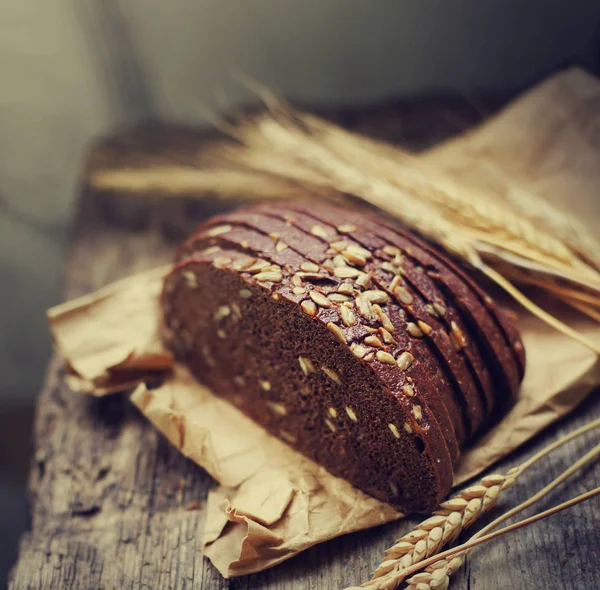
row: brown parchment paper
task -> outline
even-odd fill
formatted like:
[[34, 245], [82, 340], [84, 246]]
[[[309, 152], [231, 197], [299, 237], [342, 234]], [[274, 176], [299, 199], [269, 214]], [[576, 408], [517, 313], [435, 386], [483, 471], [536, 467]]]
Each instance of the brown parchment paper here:
[[[222, 485], [208, 494], [203, 550], [224, 577], [257, 572], [274, 565], [315, 544], [337, 536], [388, 522], [403, 516], [390, 507], [362, 493], [272, 437], [233, 407], [193, 380], [185, 368], [172, 362], [172, 358], [162, 347], [157, 332], [159, 318], [158, 295], [166, 268], [157, 269], [111, 284], [96, 293], [52, 308], [47, 314], [56, 346], [69, 365], [69, 384], [74, 390], [100, 395], [138, 384], [130, 399], [182, 453], [204, 468]], [[586, 100], [590, 126], [600, 118], [600, 82], [574, 69], [545, 82], [477, 131], [424, 155], [469, 181], [482, 182], [482, 177], [472, 170], [484, 156], [493, 159], [497, 196], [502, 195], [502, 176], [509, 176], [505, 187], [513, 187], [518, 180], [545, 197], [544, 172], [557, 179], [557, 171], [542, 159], [557, 149], [551, 132], [559, 126], [562, 135], [578, 138], [569, 143], [569, 150], [578, 149], [579, 155], [570, 153], [560, 171], [560, 181], [549, 183], [553, 202], [567, 206], [582, 183], [582, 173], [593, 199], [592, 187], [600, 187], [600, 142], [589, 142], [587, 123], [583, 124], [579, 100]], [[600, 364], [593, 353], [518, 308], [521, 329], [528, 357], [526, 376], [519, 399], [508, 415], [463, 457], [454, 481], [456, 485], [475, 475], [575, 407], [600, 381]], [[573, 312], [557, 309], [555, 313], [600, 344], [600, 330], [592, 321]], [[540, 154], [530, 165], [539, 164], [529, 175], [519, 151]], [[149, 389], [143, 382], [160, 374], [168, 376], [160, 387]], [[545, 105], [547, 117], [538, 117], [539, 104]], [[597, 163], [582, 168], [581, 161]], [[596, 109], [588, 108], [595, 99]]]

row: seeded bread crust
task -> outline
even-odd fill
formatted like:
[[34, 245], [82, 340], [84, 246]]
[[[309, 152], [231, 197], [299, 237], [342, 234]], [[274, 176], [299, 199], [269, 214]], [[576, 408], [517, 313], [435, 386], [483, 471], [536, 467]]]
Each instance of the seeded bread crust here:
[[[487, 418], [496, 404], [496, 399], [505, 395], [503, 391], [497, 393], [494, 381], [503, 387], [504, 379], [494, 379], [492, 375], [494, 364], [486, 353], [485, 345], [480, 340], [465, 324], [462, 314], [458, 314], [453, 301], [447, 301], [445, 296], [421, 266], [414, 264], [410, 257], [402, 254], [402, 269], [407, 287], [411, 286], [429, 303], [425, 305], [430, 318], [425, 320], [436, 330], [445, 330], [460, 354], [464, 354], [466, 363], [482, 400], [484, 413]], [[360, 244], [386, 260], [386, 263], [380, 266], [380, 270], [391, 270], [392, 256], [396, 256], [402, 252], [388, 240], [384, 240], [362, 228], [359, 224], [364, 218], [355, 215], [352, 219], [345, 217], [346, 221], [345, 228], [347, 236], [356, 239]], [[343, 227], [338, 210], [321, 205], [309, 208], [302, 204], [292, 204], [297, 221], [309, 215], [312, 223], [317, 219], [333, 228]], [[278, 208], [276, 204], [268, 207], [274, 215]], [[286, 211], [287, 207], [282, 207], [280, 214], [289, 215]]]
[[[237, 248], [244, 248], [244, 252], [253, 257], [261, 257], [270, 263], [281, 264], [288, 271], [296, 273], [297, 278], [303, 279], [304, 287], [297, 286], [289, 297], [296, 302], [310, 305], [309, 311], [314, 310], [318, 318], [324, 313], [322, 305], [329, 305], [329, 301], [322, 301], [319, 306], [313, 300], [307, 301], [307, 294], [315, 296], [315, 291], [307, 293], [307, 289], [316, 289], [337, 300], [331, 302], [332, 308], [339, 303], [347, 303], [352, 302], [353, 296], [335, 293], [343, 281], [335, 276], [329, 278], [328, 285], [324, 285], [321, 273], [326, 272], [315, 263], [304, 258], [293, 257], [289, 255], [284, 259], [276, 254], [287, 254], [291, 249], [286, 249], [279, 253], [265, 243], [259, 248], [254, 247], [265, 236], [244, 228], [243, 234], [236, 234], [234, 225], [232, 230], [213, 236], [206, 235], [212, 230], [199, 231], [186, 243], [179, 253], [179, 259], [218, 245], [225, 247], [232, 245]], [[418, 403], [432, 411], [434, 426], [440, 424], [440, 419], [446, 418], [446, 430], [442, 429], [445, 444], [453, 464], [458, 460], [459, 452], [458, 445], [447, 414], [423, 367], [410, 355], [405, 355], [405, 359], [412, 358], [410, 366], [397, 373], [385, 371], [394, 378], [389, 386], [394, 391], [410, 391]], [[348, 309], [345, 316], [331, 315], [329, 307], [325, 321], [330, 321], [344, 329], [355, 325], [355, 331], [345, 335], [349, 344], [357, 343], [365, 350], [365, 356], [370, 353], [377, 354], [377, 348], [368, 345], [364, 340], [370, 337], [376, 341], [379, 331], [385, 331], [387, 339], [395, 338], [394, 344], [404, 342], [403, 348], [399, 349], [389, 341], [385, 343], [386, 349], [395, 356], [411, 349], [411, 339], [406, 336], [405, 318], [401, 329], [394, 333], [394, 337], [380, 324], [379, 317], [373, 316], [375, 321], [368, 322], [355, 310]], [[311, 285], [311, 278], [321, 276], [316, 285]], [[223, 253], [212, 250], [212, 254], [222, 257]], [[419, 387], [411, 386], [412, 382], [419, 383]], [[218, 221], [233, 221], [227, 217]], [[432, 400], [435, 410], [430, 405], [427, 400]], [[243, 245], [237, 240], [243, 236]], [[359, 323], [365, 326], [359, 330]], [[230, 251], [225, 256], [232, 256]], [[319, 258], [319, 253], [312, 253]], [[347, 281], [346, 286], [353, 284]]]
[[[435, 392], [433, 396], [427, 397], [427, 401], [444, 433], [454, 462], [459, 458], [459, 446], [456, 433], [457, 428], [450, 417], [446, 404], [454, 405], [454, 413], [461, 436], [461, 442], [464, 441], [464, 433], [462, 413], [459, 403], [453, 399], [449, 402], [443, 398], [447, 396], [453, 397], [453, 393], [448, 391], [448, 386], [446, 382], [439, 378], [439, 363], [433, 360], [426, 341], [415, 346], [420, 350], [418, 357], [426, 367], [431, 376], [432, 372], [435, 380], [428, 379], [432, 384], [430, 390]], [[334, 227], [324, 226], [321, 221], [285, 207], [280, 208], [271, 205], [265, 206], [252, 207], [252, 211], [259, 211], [265, 215], [274, 216], [298, 228], [306, 233], [311, 233], [314, 229], [318, 236], [323, 242], [325, 248], [330, 248], [331, 243], [340, 243], [344, 242], [359, 247], [365, 244], [360, 244], [352, 239], [350, 231], [341, 235]], [[364, 269], [374, 276], [379, 270], [383, 261], [373, 250], [373, 262], [365, 264]], [[334, 264], [345, 264], [341, 253], [334, 257]], [[402, 334], [406, 333], [406, 325], [410, 319], [404, 319], [404, 326], [399, 330]], [[343, 225], [343, 217], [339, 218], [338, 210], [338, 226]], [[395, 299], [394, 294], [390, 293], [391, 300]], [[406, 318], [406, 314], [402, 314], [402, 318]], [[431, 366], [436, 369], [431, 371]]]
[[[470, 433], [475, 433], [483, 423], [486, 417], [484, 413], [481, 401], [474, 382], [464, 362], [458, 355], [453, 344], [444, 332], [431, 332], [427, 336], [434, 346], [446, 369], [446, 374], [454, 385], [457, 391], [461, 392]], [[301, 254], [314, 261], [322, 261], [323, 253], [327, 251], [331, 243], [337, 243], [342, 237], [347, 242], [353, 241], [347, 236], [342, 236], [335, 230], [320, 223], [309, 222], [310, 227], [305, 227], [304, 231], [297, 228], [295, 224], [300, 222], [298, 214], [295, 214], [295, 223], [291, 220], [286, 223], [288, 230], [288, 235], [294, 235], [294, 244], [306, 244], [302, 247]], [[244, 223], [252, 224], [259, 231], [273, 231], [270, 223], [271, 217], [256, 207], [251, 207], [244, 217]], [[419, 300], [415, 299], [412, 306], [406, 306], [406, 311], [412, 319], [411, 323], [424, 322], [429, 318]], [[229, 214], [215, 221], [219, 223], [224, 220], [233, 223], [237, 222]], [[343, 211], [338, 210], [338, 219], [342, 219]], [[279, 228], [280, 220], [272, 219]], [[396, 298], [397, 302], [402, 305], [401, 301]], [[302, 235], [306, 236], [303, 243]], [[423, 337], [419, 330], [419, 337]], [[260, 223], [255, 222], [260, 219]]]
[[[415, 264], [425, 268], [425, 274], [437, 284], [438, 288], [453, 303], [448, 307], [456, 307], [474, 335], [473, 341], [479, 344], [482, 350], [482, 356], [487, 362], [493, 381], [497, 383], [495, 395], [491, 399], [488, 386], [484, 391], [487, 402], [491, 409], [503, 406], [516, 396], [523, 373], [519, 363], [524, 362], [524, 349], [514, 323], [493, 302], [463, 271], [429, 245], [410, 233], [394, 225], [386, 219], [349, 211], [348, 216], [352, 223], [356, 223], [401, 248], [407, 260], [412, 259]], [[329, 206], [317, 205], [312, 209], [320, 215], [330, 215]], [[479, 377], [482, 384], [487, 382], [485, 375], [480, 373]], [[303, 206], [293, 204], [292, 207], [302, 210]]]
[[[376, 270], [382, 285], [390, 286], [396, 274], [400, 269], [405, 280], [397, 288], [405, 300], [413, 298], [415, 291], [422, 300], [408, 301], [408, 307], [420, 307], [421, 314], [417, 319], [431, 326], [436, 332], [438, 350], [449, 352], [450, 361], [465, 379], [465, 371], [470, 370], [473, 380], [473, 384], [485, 398], [483, 409], [474, 397], [472, 387], [470, 402], [477, 407], [477, 413], [466, 418], [471, 432], [473, 428], [473, 422], [479, 423], [483, 420], [482, 411], [487, 417], [487, 409], [494, 402], [490, 374], [471, 338], [464, 338], [466, 330], [452, 307], [447, 305], [431, 281], [412, 262], [409, 258], [402, 255], [399, 249], [388, 242], [355, 225], [337, 209], [320, 206], [316, 206], [316, 212], [307, 210], [303, 204], [294, 204], [289, 207], [270, 205], [261, 207], [270, 209], [270, 215], [285, 215], [291, 222], [307, 228], [316, 223], [326, 224], [328, 231], [335, 232], [338, 238], [366, 247], [383, 260], [383, 264], [379, 264]], [[463, 420], [461, 406], [468, 403], [462, 394], [461, 386], [456, 382], [454, 394], [450, 394], [450, 398], [441, 394], [453, 415], [455, 425]], [[463, 367], [453, 348], [466, 351], [467, 366]], [[461, 443], [466, 439], [465, 430], [459, 427], [456, 434]], [[393, 264], [393, 258], [402, 256], [402, 266]], [[438, 366], [438, 361], [432, 361], [429, 366]], [[338, 228], [344, 228], [344, 235], [340, 235]], [[293, 214], [289, 214], [289, 208], [293, 208]], [[423, 304], [427, 313], [423, 314]]]
[[[392, 391], [387, 385], [401, 382], [402, 372], [395, 363], [380, 362], [378, 354], [367, 361], [350, 352], [347, 342], [355, 337], [361, 338], [364, 332], [360, 325], [332, 331], [332, 321], [337, 311], [331, 308], [319, 308], [318, 313], [311, 315], [302, 310], [294, 293], [293, 275], [282, 268], [276, 277], [276, 271], [251, 272], [234, 270], [234, 266], [254, 265], [253, 258], [237, 251], [217, 251], [213, 249], [208, 255], [196, 255], [179, 264], [166, 280], [163, 301], [168, 343], [182, 360], [188, 363], [197, 376], [217, 388], [220, 393], [233, 400], [235, 389], [227, 380], [236, 359], [227, 359], [222, 371], [213, 371], [220, 359], [227, 355], [227, 350], [213, 354], [205, 349], [216, 336], [203, 328], [186, 336], [184, 331], [190, 323], [185, 316], [193, 306], [181, 298], [188, 290], [197, 295], [197, 287], [210, 268], [221, 273], [237, 273], [238, 279], [254, 289], [261, 288], [268, 294], [271, 305], [277, 306], [285, 321], [292, 314], [289, 305], [296, 307], [295, 317], [311, 324], [310, 333], [318, 331], [315, 321], [322, 326], [318, 348], [341, 344], [346, 351], [346, 361], [372, 372], [385, 394], [378, 402], [385, 403], [387, 415], [394, 415], [397, 423], [389, 422], [383, 432], [387, 444], [402, 443], [396, 452], [374, 455], [378, 469], [374, 470], [362, 463], [358, 471], [354, 454], [345, 462], [340, 454], [348, 447], [332, 441], [332, 452], [323, 454], [321, 443], [338, 430], [339, 408], [334, 408], [323, 421], [306, 425], [312, 433], [319, 431], [318, 438], [293, 435], [295, 447], [325, 465], [331, 471], [346, 478], [369, 493], [398, 505], [407, 510], [430, 510], [451, 485], [452, 471], [450, 459], [438, 429], [437, 438], [435, 420], [424, 405], [418, 405], [400, 391]], [[288, 435], [295, 425], [290, 412], [276, 405], [279, 401], [265, 400], [280, 418], [273, 422], [272, 412], [257, 409], [256, 396], [250, 408], [237, 398], [240, 408], [272, 432], [291, 443], [290, 437], [281, 434], [282, 423]], [[410, 485], [403, 454], [408, 452], [426, 478], [429, 488], [424, 496], [418, 485]], [[337, 390], [332, 399], [349, 394], [343, 384], [335, 383], [345, 375], [332, 369], [333, 376], [322, 377]], [[219, 306], [214, 313], [226, 319], [237, 314], [231, 311], [235, 303], [241, 315], [237, 325], [243, 325], [244, 300], [227, 305], [228, 312], [219, 312], [226, 306]], [[347, 414], [346, 422], [354, 423], [352, 416], [363, 411], [359, 406], [344, 410]], [[349, 443], [358, 455], [368, 453], [354, 437]], [[245, 388], [248, 398], [262, 394], [246, 382]], [[211, 278], [207, 285], [219, 284], [224, 280], [217, 276]], [[407, 436], [411, 437], [411, 445], [403, 444]], [[315, 411], [309, 413], [313, 420]], [[379, 471], [385, 467], [385, 474]], [[222, 286], [217, 289], [218, 296]]]

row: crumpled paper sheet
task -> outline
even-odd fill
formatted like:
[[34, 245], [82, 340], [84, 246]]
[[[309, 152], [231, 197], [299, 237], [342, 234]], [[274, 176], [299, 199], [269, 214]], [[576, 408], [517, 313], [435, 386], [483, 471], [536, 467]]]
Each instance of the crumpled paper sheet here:
[[[280, 442], [193, 379], [185, 368], [175, 363], [171, 373], [164, 371], [171, 366], [171, 357], [162, 347], [157, 335], [159, 318], [158, 297], [166, 268], [160, 268], [117, 282], [93, 294], [50, 309], [48, 316], [56, 346], [70, 367], [70, 385], [76, 390], [100, 395], [138, 383], [131, 399], [149, 419], [183, 454], [202, 466], [222, 485], [209, 493], [203, 550], [224, 577], [246, 574], [266, 569], [317, 543], [348, 533], [388, 522], [403, 516], [388, 505], [369, 497]], [[508, 415], [471, 449], [465, 453], [455, 478], [456, 485], [474, 476], [576, 406], [600, 381], [600, 366], [595, 354], [521, 310], [517, 310], [528, 359], [526, 376], [519, 399]], [[519, 161], [521, 145], [532, 149], [539, 137], [549, 149], [548, 130], [556, 128], [555, 113], [561, 113], [561, 126], [571, 126], [571, 133], [586, 133], [578, 103], [582, 83], [581, 72], [575, 70], [557, 76], [528, 94], [523, 101], [532, 114], [531, 119], [517, 107], [520, 101], [465, 139], [457, 139], [456, 162], [452, 164], [452, 143], [424, 157], [441, 158], [449, 169], [460, 170], [459, 158], [477, 159], [473, 150], [497, 154], [498, 178], [506, 162]], [[589, 167], [587, 181], [600, 187], [600, 144], [582, 140], [579, 145], [581, 159], [595, 158], [599, 166]], [[600, 344], [600, 331], [594, 322], [573, 312], [560, 310], [561, 317]], [[572, 189], [582, 182], [576, 175], [569, 183], [569, 171], [562, 167], [560, 188], [564, 204], [574, 198]], [[593, 96], [600, 106], [600, 81], [585, 76], [585, 100]], [[519, 115], [520, 129], [529, 120], [537, 122], [528, 135], [509, 133], [515, 111]], [[544, 119], [532, 115], [538, 110], [536, 92], [543, 105], [548, 93], [561, 103], [549, 108]], [[149, 389], [142, 381], [161, 373], [168, 376], [159, 388]], [[541, 167], [533, 177], [543, 197], [543, 173], [556, 174], [552, 167]], [[555, 85], [568, 89], [573, 81], [572, 92], [555, 92]], [[600, 108], [586, 111], [592, 118], [600, 116]], [[559, 189], [553, 185], [554, 199]]]

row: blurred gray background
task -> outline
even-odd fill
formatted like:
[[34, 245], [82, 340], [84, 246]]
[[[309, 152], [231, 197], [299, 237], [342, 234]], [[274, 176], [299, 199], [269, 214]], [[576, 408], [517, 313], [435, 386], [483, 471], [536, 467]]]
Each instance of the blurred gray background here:
[[502, 2], [422, 0], [307, 0], [295, 2], [276, 0], [2, 0], [0, 10], [0, 587], [15, 556], [17, 538], [27, 521], [25, 488], [31, 442], [32, 410], [51, 350], [43, 310], [61, 300], [61, 280], [71, 221], [77, 197], [77, 177], [89, 140], [139, 118], [160, 117], [186, 122], [202, 123], [208, 110], [222, 109], [248, 98], [243, 86], [232, 79], [240, 71], [295, 99], [332, 104], [360, 104], [388, 97], [441, 93], [514, 92], [569, 63], [581, 63], [596, 72], [600, 54], [600, 5], [597, 0], [506, 0]]

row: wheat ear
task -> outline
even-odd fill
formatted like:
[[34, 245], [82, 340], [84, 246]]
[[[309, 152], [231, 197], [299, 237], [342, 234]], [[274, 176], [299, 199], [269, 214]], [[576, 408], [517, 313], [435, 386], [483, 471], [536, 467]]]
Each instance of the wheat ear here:
[[[466, 544], [453, 548], [407, 568], [397, 580], [389, 580], [390, 584], [384, 588], [396, 588], [406, 578], [409, 590], [425, 590], [443, 588], [447, 587], [449, 576], [460, 567], [471, 548], [493, 538], [551, 514], [553, 509], [516, 523], [495, 533], [487, 534], [511, 517], [529, 507], [542, 498], [575, 472], [600, 454], [600, 445], [597, 445], [541, 490], [528, 499], [499, 517], [478, 532]], [[425, 571], [408, 578], [410, 575], [421, 568]], [[594, 495], [600, 488], [587, 493]], [[445, 579], [445, 584], [439, 584]], [[445, 572], [443, 577], [440, 572]]]
[[[426, 571], [416, 574], [409, 579], [406, 590], [445, 590], [449, 587], [450, 576], [460, 568], [467, 554], [475, 547], [505, 534], [546, 518], [571, 507], [600, 495], [600, 486], [562, 503], [547, 510], [508, 526], [498, 531], [479, 537], [475, 536], [467, 542], [434, 557], [434, 561], [428, 566]], [[393, 589], [398, 586], [389, 586]]]
[[[550, 232], [539, 230], [531, 220], [503, 207], [498, 207], [481, 193], [456, 183], [409, 154], [361, 137], [315, 117], [297, 112], [288, 107], [283, 115], [276, 118], [271, 115], [257, 117], [243, 124], [236, 134], [238, 141], [242, 135], [242, 145], [220, 152], [230, 166], [234, 162], [256, 171], [353, 196], [394, 216], [416, 229], [425, 236], [478, 267], [485, 267], [484, 262], [511, 264], [522, 277], [534, 273], [544, 276], [558, 277], [578, 287], [584, 285], [596, 293], [600, 293], [600, 274], [595, 266], [588, 263], [587, 258], [558, 239]], [[496, 272], [487, 275], [505, 289], [527, 309], [558, 330], [600, 354], [600, 346], [545, 312]], [[272, 113], [278, 110], [270, 104]]]
[[509, 470], [506, 475], [496, 474], [484, 477], [479, 484], [465, 489], [446, 502], [442, 503], [433, 516], [421, 523], [412, 531], [398, 540], [395, 545], [386, 551], [387, 557], [374, 572], [372, 579], [362, 585], [368, 588], [385, 588], [378, 579], [384, 577], [388, 578], [421, 561], [435, 554], [445, 545], [455, 540], [460, 533], [476, 521], [484, 513], [495, 505], [501, 492], [510, 487], [521, 474], [539, 460], [560, 446], [600, 425], [600, 419], [596, 419], [566, 435], [544, 448], [519, 466]]

